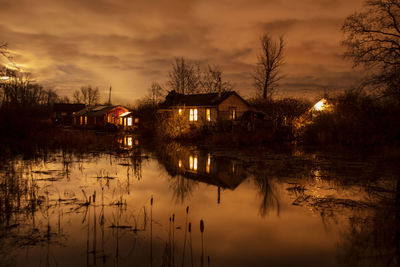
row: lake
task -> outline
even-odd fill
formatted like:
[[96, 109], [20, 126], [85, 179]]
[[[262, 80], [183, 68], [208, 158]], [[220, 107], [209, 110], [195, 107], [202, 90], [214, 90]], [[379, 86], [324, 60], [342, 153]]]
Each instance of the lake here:
[[356, 153], [287, 151], [283, 153], [245, 150], [205, 149], [173, 142], [157, 144], [128, 135], [117, 138], [118, 149], [83, 151], [60, 149], [39, 152], [29, 157], [18, 155], [4, 159], [0, 166], [0, 236], [0, 265], [5, 266], [345, 266], [397, 266], [400, 262], [400, 190], [398, 161], [388, 158], [383, 154], [360, 155]]

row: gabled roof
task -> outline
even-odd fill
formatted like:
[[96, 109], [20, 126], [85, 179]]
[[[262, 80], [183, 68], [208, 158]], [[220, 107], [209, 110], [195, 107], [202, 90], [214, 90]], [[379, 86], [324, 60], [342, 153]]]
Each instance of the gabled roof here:
[[165, 102], [161, 104], [161, 108], [166, 108], [176, 106], [217, 106], [229, 97], [233, 95], [237, 96], [244, 102], [248, 105], [250, 105], [234, 91], [222, 92], [221, 94], [217, 93], [195, 94], [187, 95], [176, 93], [175, 91], [171, 91], [167, 96]]
[[118, 105], [116, 106], [99, 106], [89, 107], [80, 111], [75, 113], [76, 116], [81, 116], [96, 117], [106, 113], [116, 108], [121, 107], [126, 109], [125, 107]]

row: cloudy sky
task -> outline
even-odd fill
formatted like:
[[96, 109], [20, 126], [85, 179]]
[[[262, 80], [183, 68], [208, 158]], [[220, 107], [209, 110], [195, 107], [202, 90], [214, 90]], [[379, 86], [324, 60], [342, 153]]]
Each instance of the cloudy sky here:
[[128, 104], [146, 95], [152, 81], [165, 82], [174, 57], [183, 57], [206, 64], [217, 64], [224, 70], [224, 78], [233, 82], [237, 91], [246, 96], [255, 95], [250, 75], [259, 54], [260, 37], [265, 31], [276, 37], [283, 34], [286, 41], [286, 63], [281, 72], [284, 76], [277, 97], [291, 96], [296, 97], [300, 96], [315, 97], [324, 93], [344, 89], [355, 83], [358, 75], [351, 67], [351, 62], [342, 59], [343, 48], [339, 45], [343, 37], [340, 29], [344, 18], [361, 8], [363, 0], [164, 0], [0, 0], [0, 40], [8, 43], [16, 64], [25, 70], [31, 72], [39, 83], [57, 90], [58, 94], [71, 96], [73, 91], [84, 85], [98, 86], [105, 101], [109, 85], [113, 86], [113, 102]]

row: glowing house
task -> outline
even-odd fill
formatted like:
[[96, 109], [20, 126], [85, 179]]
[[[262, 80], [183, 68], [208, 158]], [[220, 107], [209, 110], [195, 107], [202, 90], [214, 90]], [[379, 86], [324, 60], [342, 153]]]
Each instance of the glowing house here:
[[126, 130], [132, 130], [138, 127], [138, 118], [133, 117], [133, 112], [125, 107], [119, 105], [117, 106], [101, 106], [89, 107], [75, 113], [73, 123], [75, 126], [87, 128], [102, 128], [111, 127], [120, 128]]
[[217, 93], [197, 94], [187, 95], [176, 93], [175, 91], [171, 91], [167, 96], [165, 102], [160, 105], [160, 112], [167, 112], [172, 113], [171, 115], [179, 116], [190, 124], [196, 126], [208, 125], [223, 121], [235, 121], [240, 120], [244, 113], [251, 110], [250, 105], [234, 91]]

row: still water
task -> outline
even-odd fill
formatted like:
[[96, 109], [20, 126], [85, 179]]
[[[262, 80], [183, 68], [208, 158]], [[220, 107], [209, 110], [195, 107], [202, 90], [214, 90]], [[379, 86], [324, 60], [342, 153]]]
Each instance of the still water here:
[[150, 146], [132, 136], [125, 136], [119, 140], [120, 148], [114, 151], [79, 152], [58, 150], [39, 154], [33, 158], [13, 157], [1, 164], [0, 205], [0, 260], [1, 266], [333, 266], [398, 265], [400, 245], [400, 189], [397, 163], [377, 156], [358, 157], [335, 153], [308, 153], [296, 151], [292, 153], [238, 152], [222, 150], [209, 151], [173, 143]]

